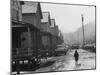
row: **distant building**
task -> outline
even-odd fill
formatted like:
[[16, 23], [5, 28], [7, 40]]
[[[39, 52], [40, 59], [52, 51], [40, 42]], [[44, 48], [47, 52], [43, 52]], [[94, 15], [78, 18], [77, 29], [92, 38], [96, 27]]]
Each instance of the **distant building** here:
[[50, 19], [51, 23], [51, 27], [55, 27], [56, 23], [55, 25], [55, 19]]
[[58, 27], [55, 22], [55, 19], [51, 19], [51, 21], [50, 32], [53, 36], [52, 37], [52, 46], [57, 46], [59, 44], [63, 43], [63, 36], [61, 32], [59, 31]]
[[60, 30], [59, 32], [59, 36], [58, 34], [59, 39], [59, 43], [63, 43], [64, 42], [63, 38], [64, 40], [63, 35]]
[[26, 1], [24, 5], [22, 7], [22, 14], [23, 12], [22, 17], [23, 15], [22, 19], [24, 22], [32, 24], [36, 27], [40, 29], [41, 29], [41, 24], [42, 14], [40, 4], [39, 2], [28, 2]]
[[51, 37], [50, 32], [50, 24], [51, 26], [50, 17], [50, 13], [48, 12], [42, 12], [43, 18], [42, 20], [41, 18], [41, 31], [43, 32], [42, 37], [42, 45], [43, 49], [48, 50], [50, 50], [51, 46], [51, 40], [50, 35]]
[[55, 20], [56, 19], [50, 19], [51, 23], [50, 30], [50, 32], [52, 35], [51, 39], [52, 37], [51, 41], [52, 43], [51, 46], [52, 44], [52, 49], [55, 49], [57, 44], [57, 39], [55, 25], [56, 27]]
[[55, 19], [51, 19], [50, 22], [51, 20], [50, 32], [52, 35], [57, 36], [58, 36], [59, 31], [58, 27], [55, 22]]
[[50, 32], [53, 36], [55, 33], [55, 19], [50, 19], [51, 23], [50, 30]]
[[43, 18], [42, 20], [41, 18], [41, 24], [42, 22], [41, 29], [44, 33], [45, 32], [50, 32], [50, 27], [51, 23], [50, 18], [50, 13], [48, 12], [42, 12]]
[[51, 24], [50, 29], [50, 33], [55, 36], [58, 36], [59, 32], [58, 26], [56, 25], [55, 20], [56, 19], [51, 19]]

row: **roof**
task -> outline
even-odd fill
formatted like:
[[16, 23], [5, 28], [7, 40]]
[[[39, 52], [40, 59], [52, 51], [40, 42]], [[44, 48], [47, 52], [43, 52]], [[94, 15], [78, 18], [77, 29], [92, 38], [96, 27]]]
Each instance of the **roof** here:
[[34, 29], [39, 30], [38, 28], [33, 25], [29, 23], [24, 22], [22, 21], [12, 20], [12, 27], [30, 27], [31, 29], [36, 28]]
[[48, 12], [42, 12], [43, 19], [41, 19], [42, 24], [43, 23], [46, 22], [50, 22], [50, 13]]
[[42, 16], [41, 7], [39, 2], [26, 1], [24, 1], [24, 5], [22, 5], [22, 13], [37, 13], [38, 9], [39, 11], [39, 13], [42, 19]]
[[26, 4], [22, 5], [22, 13], [36, 13], [37, 11], [38, 3], [36, 2], [31, 2], [25, 1], [24, 3]]

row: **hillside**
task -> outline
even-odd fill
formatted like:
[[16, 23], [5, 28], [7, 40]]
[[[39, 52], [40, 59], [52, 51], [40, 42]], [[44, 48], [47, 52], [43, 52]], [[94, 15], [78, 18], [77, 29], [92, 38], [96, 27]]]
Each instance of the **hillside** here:
[[[78, 28], [75, 32], [71, 33], [64, 33], [63, 36], [64, 34], [64, 39], [65, 43], [72, 44], [76, 43], [77, 44], [81, 44], [83, 40], [83, 36], [82, 27]], [[91, 22], [92, 23], [89, 23], [85, 25], [84, 26], [85, 40], [85, 42], [95, 42], [95, 23]]]

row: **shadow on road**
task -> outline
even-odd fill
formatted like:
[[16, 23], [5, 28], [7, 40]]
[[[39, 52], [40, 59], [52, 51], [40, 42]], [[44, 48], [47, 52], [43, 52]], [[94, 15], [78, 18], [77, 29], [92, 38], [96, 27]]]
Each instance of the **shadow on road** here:
[[[47, 67], [52, 65], [55, 61], [48, 61], [46, 62], [45, 62], [39, 65], [33, 64], [32, 64], [29, 66], [28, 64], [20, 65], [20, 66], [19, 70], [22, 71], [34, 71], [40, 68], [42, 68]], [[16, 70], [16, 66], [17, 65], [13, 66], [13, 72], [17, 71]]]
[[50, 66], [54, 63], [56, 62], [54, 61], [50, 61], [46, 62], [42, 64], [41, 64], [39, 68], [42, 68]]
[[80, 62], [79, 64], [76, 64], [74, 68], [76, 70], [81, 66]]

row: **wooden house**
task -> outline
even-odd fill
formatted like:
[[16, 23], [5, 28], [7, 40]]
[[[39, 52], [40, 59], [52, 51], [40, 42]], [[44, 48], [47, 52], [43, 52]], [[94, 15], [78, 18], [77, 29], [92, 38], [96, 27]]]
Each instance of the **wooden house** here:
[[[39, 29], [39, 31], [33, 32], [32, 33], [34, 37], [35, 38], [37, 38], [33, 41], [37, 43], [35, 46], [36, 47], [38, 47], [36, 48], [40, 50], [42, 46], [41, 45], [41, 29], [40, 31], [41, 27], [41, 22], [42, 16], [40, 3], [38, 2], [30, 2], [26, 1], [24, 5], [22, 7], [22, 18], [23, 22], [29, 23], [33, 25], [35, 27]], [[21, 35], [26, 37], [28, 35]], [[25, 43], [24, 41], [23, 44]], [[26, 41], [27, 41], [27, 40], [26, 39]], [[24, 44], [24, 46], [25, 46], [25, 45]]]

